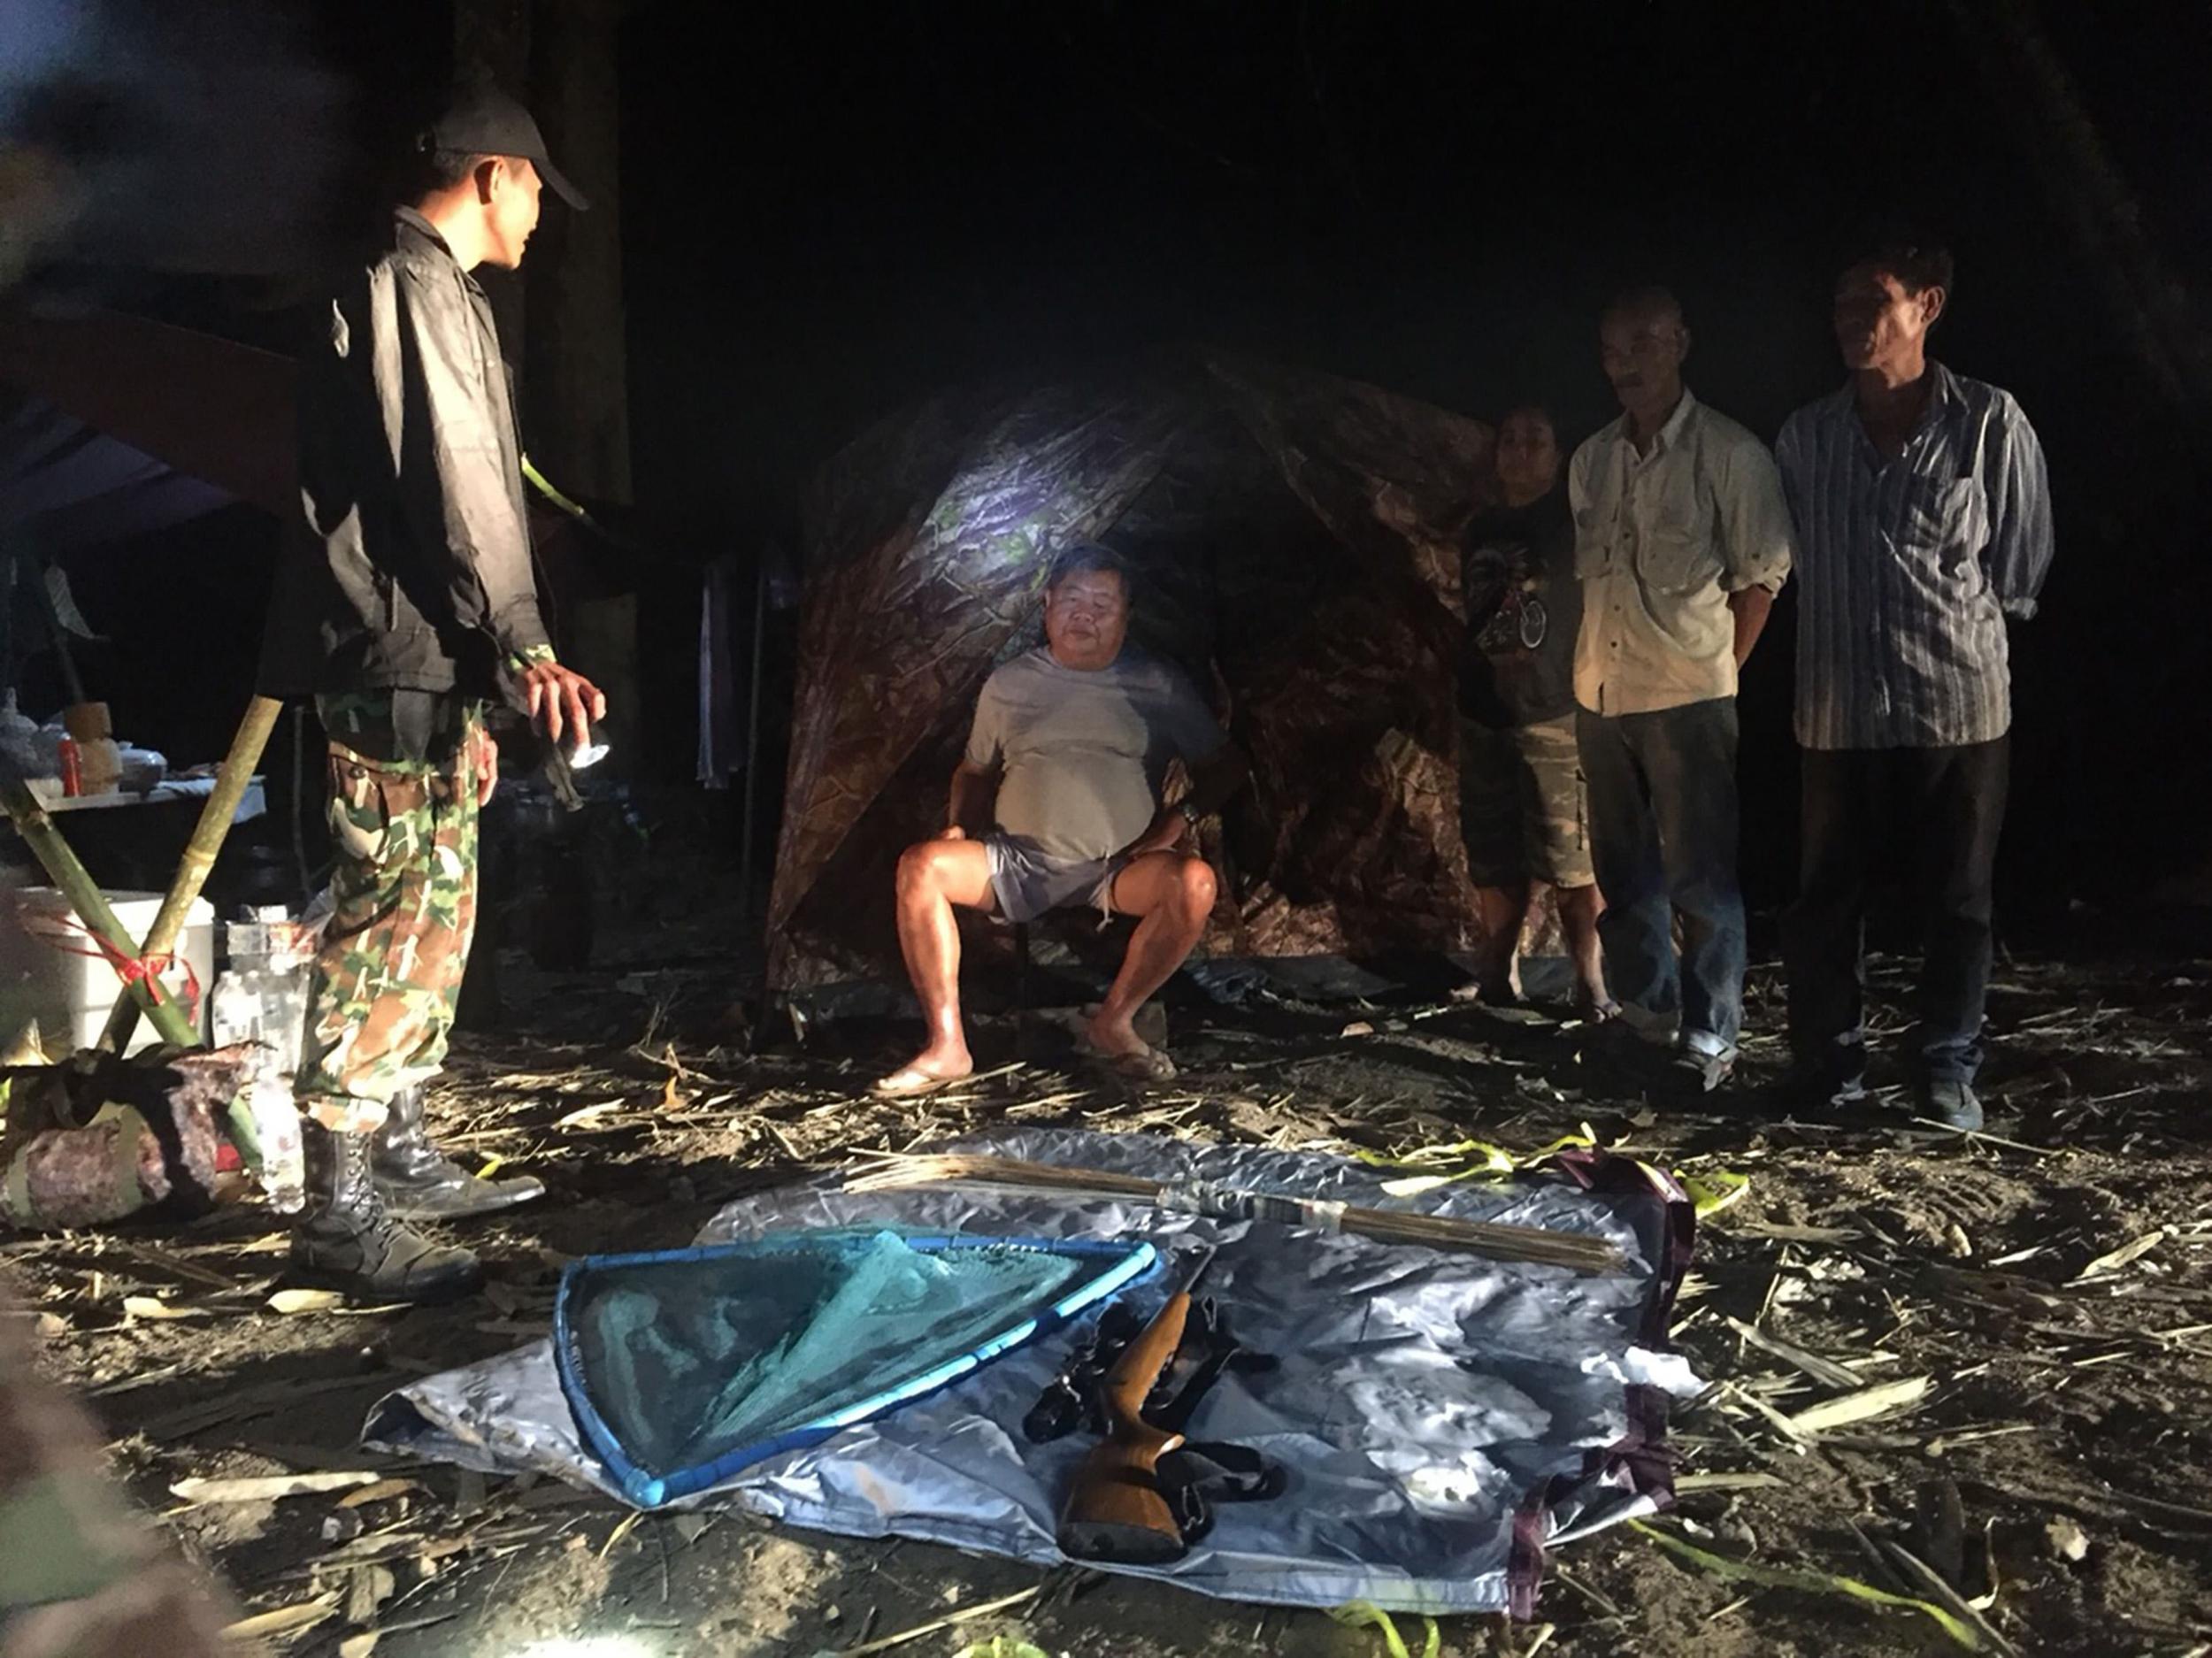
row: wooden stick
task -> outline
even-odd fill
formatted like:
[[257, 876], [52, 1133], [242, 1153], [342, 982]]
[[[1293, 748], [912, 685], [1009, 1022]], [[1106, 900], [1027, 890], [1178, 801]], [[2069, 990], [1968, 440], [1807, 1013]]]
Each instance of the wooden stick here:
[[1606, 1240], [1539, 1227], [1478, 1221], [1238, 1192], [1193, 1182], [1186, 1189], [1142, 1177], [983, 1155], [883, 1153], [848, 1173], [844, 1186], [849, 1192], [897, 1189], [939, 1182], [967, 1182], [1120, 1198], [1225, 1216], [1278, 1219], [1336, 1228], [1379, 1241], [1467, 1251], [1499, 1259], [1562, 1266], [1586, 1275], [1619, 1271], [1624, 1264], [1621, 1252]]
[[[120, 961], [137, 959], [133, 942], [98, 886], [65, 842], [47, 810], [39, 803], [12, 764], [0, 759], [0, 802], [25, 842], [69, 902], [87, 931]], [[165, 1041], [185, 1048], [197, 1045], [198, 1035], [180, 1008], [150, 980], [142, 977], [127, 984], [127, 998], [144, 1010]]]
[[[282, 706], [277, 699], [257, 695], [250, 701], [169, 888], [138, 954], [141, 960], [167, 955], [173, 948], [216, 861]], [[97, 1046], [119, 1055], [134, 1034], [141, 1009], [134, 1000], [118, 998]]]

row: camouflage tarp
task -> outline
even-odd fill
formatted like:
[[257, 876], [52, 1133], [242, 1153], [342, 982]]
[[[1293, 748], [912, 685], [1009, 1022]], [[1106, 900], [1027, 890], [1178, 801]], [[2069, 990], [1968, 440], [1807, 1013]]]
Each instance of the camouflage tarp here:
[[1456, 948], [1479, 931], [1457, 837], [1452, 666], [1461, 634], [1453, 536], [1488, 488], [1491, 431], [1486, 425], [1350, 381], [1240, 360], [1169, 362], [1107, 382], [949, 395], [880, 426], [830, 463], [814, 491], [787, 796], [771, 907], [771, 980], [785, 989], [896, 967], [890, 890], [898, 849], [936, 829], [979, 685], [995, 664], [1040, 641], [1041, 582], [1054, 554], [1076, 539], [1099, 538], [1130, 557], [1143, 578], [1133, 635], [1211, 687], [1236, 741], [1254, 758], [1255, 784], [1229, 807], [1216, 850], [1227, 877], [1210, 949], [1259, 956]]

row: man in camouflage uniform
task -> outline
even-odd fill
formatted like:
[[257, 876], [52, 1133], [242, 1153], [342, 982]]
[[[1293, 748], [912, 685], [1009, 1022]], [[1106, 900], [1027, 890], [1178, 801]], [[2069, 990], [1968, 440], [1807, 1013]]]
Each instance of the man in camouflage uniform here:
[[297, 1088], [307, 1119], [309, 1204], [292, 1243], [294, 1279], [388, 1300], [436, 1300], [468, 1292], [480, 1278], [473, 1255], [424, 1239], [404, 1219], [480, 1213], [536, 1194], [535, 1182], [493, 1187], [439, 1157], [422, 1132], [421, 1089], [441, 1065], [474, 927], [478, 813], [496, 784], [497, 756], [484, 715], [495, 700], [527, 715], [552, 740], [585, 743], [605, 701], [590, 682], [557, 662], [536, 605], [511, 389], [487, 297], [469, 272], [480, 264], [516, 267], [538, 219], [541, 187], [586, 205], [549, 163], [536, 125], [518, 104], [486, 87], [462, 92], [423, 137], [417, 184], [395, 214], [388, 244], [333, 300], [326, 339], [303, 358], [299, 399], [303, 500], [312, 544], [283, 562], [271, 615], [264, 685], [273, 695], [313, 691], [328, 740], [335, 910], [316, 965]]

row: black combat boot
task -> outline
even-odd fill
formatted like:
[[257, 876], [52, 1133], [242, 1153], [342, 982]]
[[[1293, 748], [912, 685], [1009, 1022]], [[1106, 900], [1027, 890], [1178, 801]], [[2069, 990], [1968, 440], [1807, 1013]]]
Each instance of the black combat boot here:
[[481, 1270], [474, 1255], [465, 1250], [440, 1246], [403, 1226], [387, 1211], [372, 1178], [370, 1136], [363, 1133], [336, 1133], [309, 1119], [303, 1124], [307, 1203], [292, 1235], [288, 1279], [296, 1284], [332, 1289], [367, 1301], [433, 1302], [454, 1300], [475, 1290], [481, 1283]]
[[539, 1180], [526, 1176], [490, 1181], [476, 1178], [438, 1152], [428, 1139], [425, 1125], [425, 1089], [417, 1085], [392, 1099], [386, 1125], [374, 1135], [373, 1177], [388, 1213], [401, 1222], [465, 1220], [500, 1211], [538, 1198], [545, 1190]]

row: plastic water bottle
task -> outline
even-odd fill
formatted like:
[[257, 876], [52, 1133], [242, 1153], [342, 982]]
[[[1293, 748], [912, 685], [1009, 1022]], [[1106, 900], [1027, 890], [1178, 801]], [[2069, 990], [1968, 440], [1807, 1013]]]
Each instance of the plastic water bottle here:
[[305, 1203], [303, 1135], [290, 1078], [284, 1072], [279, 1055], [265, 1047], [250, 1089], [250, 1105], [260, 1161], [258, 1175], [270, 1206], [280, 1213], [297, 1212]]
[[257, 1040], [260, 1036], [260, 1000], [257, 988], [243, 973], [233, 970], [218, 976], [208, 1002], [211, 1046], [220, 1048]]

